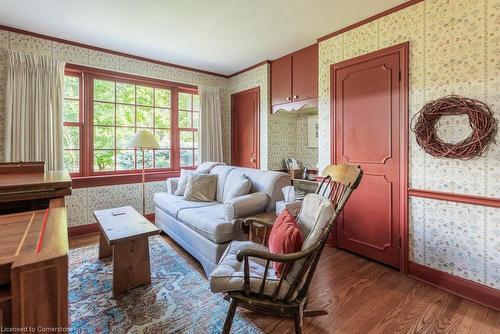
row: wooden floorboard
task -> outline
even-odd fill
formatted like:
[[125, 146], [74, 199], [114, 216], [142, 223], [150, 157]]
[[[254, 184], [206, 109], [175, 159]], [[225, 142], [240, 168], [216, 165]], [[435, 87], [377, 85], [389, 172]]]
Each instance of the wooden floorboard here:
[[[330, 314], [324, 317], [308, 318], [304, 319], [304, 332], [318, 334], [329, 333], [467, 333], [471, 334], [482, 333], [500, 334], [500, 312], [482, 306], [402, 275], [397, 271], [391, 268], [344, 251], [326, 247], [310, 288], [310, 308], [325, 308]], [[243, 312], [266, 333], [293, 333], [293, 320], [245, 311]], [[163, 238], [195, 269], [204, 275], [202, 266], [169, 237], [163, 234]], [[70, 249], [98, 243], [98, 234], [70, 238]]]

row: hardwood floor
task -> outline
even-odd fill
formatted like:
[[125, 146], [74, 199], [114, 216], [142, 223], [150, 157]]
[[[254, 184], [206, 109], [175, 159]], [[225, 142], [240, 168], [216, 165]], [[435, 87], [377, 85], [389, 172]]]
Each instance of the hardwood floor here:
[[[470, 333], [500, 333], [500, 313], [428, 285], [409, 278], [390, 268], [344, 251], [326, 247], [310, 288], [310, 308], [325, 308], [330, 312], [328, 316], [304, 319], [304, 333]], [[245, 311], [246, 315], [266, 333], [293, 333], [293, 320]], [[202, 266], [170, 238], [162, 233], [163, 238], [198, 271], [203, 274]], [[70, 238], [70, 248], [76, 248], [98, 242], [98, 234]]]

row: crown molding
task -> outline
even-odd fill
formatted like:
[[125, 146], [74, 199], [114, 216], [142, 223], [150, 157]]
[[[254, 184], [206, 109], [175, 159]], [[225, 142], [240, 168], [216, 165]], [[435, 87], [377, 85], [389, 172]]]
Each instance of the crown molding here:
[[425, 0], [411, 0], [404, 3], [372, 16], [351, 25], [345, 27], [336, 31], [323, 36], [317, 39], [318, 43], [326, 40], [343, 33], [373, 21], [380, 18], [388, 15], [421, 2]]
[[0, 30], [4, 30], [16, 33], [22, 34], [39, 38], [52, 41], [89, 49], [129, 58], [152, 63], [195, 72], [226, 78], [229, 76], [227, 75], [208, 71], [186, 66], [179, 65], [144, 57], [131, 54], [108, 49], [64, 39], [59, 38], [47, 35], [37, 33], [21, 29], [3, 25], [0, 25]]

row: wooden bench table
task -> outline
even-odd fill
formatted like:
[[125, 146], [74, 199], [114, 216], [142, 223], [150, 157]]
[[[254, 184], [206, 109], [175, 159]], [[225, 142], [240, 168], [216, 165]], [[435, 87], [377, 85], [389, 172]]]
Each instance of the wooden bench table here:
[[99, 252], [99, 259], [113, 257], [113, 284], [112, 291], [114, 297], [130, 289], [143, 285], [151, 283], [149, 251], [149, 246], [148, 237], [154, 235], [159, 234], [159, 229], [139, 213], [130, 206], [94, 211], [94, 215], [97, 220], [100, 231]]

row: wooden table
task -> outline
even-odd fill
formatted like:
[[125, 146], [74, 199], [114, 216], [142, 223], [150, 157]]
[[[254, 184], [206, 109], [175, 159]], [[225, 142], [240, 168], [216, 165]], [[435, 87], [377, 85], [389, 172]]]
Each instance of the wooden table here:
[[99, 259], [113, 256], [113, 286], [112, 291], [114, 297], [132, 288], [142, 285], [151, 283], [148, 236], [159, 234], [159, 229], [151, 223], [143, 216], [130, 206], [94, 211], [94, 215], [97, 220], [100, 231], [99, 254]]

